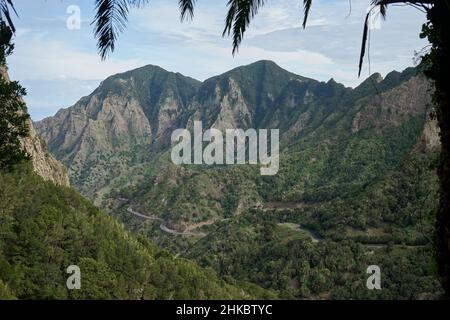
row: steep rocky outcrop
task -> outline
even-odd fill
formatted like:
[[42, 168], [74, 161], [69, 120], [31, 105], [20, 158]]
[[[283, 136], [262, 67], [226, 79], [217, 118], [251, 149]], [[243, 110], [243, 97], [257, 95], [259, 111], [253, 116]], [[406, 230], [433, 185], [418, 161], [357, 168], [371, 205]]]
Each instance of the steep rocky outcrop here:
[[[81, 99], [72, 107], [58, 111], [56, 115], [35, 123], [36, 130], [47, 142], [52, 153], [68, 167], [71, 181], [83, 194], [94, 199], [101, 197], [114, 179], [121, 176], [127, 176], [132, 168], [150, 162], [169, 149], [171, 132], [178, 128], [191, 128], [195, 120], [202, 120], [204, 128], [213, 127], [223, 130], [229, 128], [279, 128], [283, 146], [305, 139], [329, 141], [344, 133], [357, 134], [365, 130], [383, 130], [401, 125], [410, 119], [417, 118], [425, 124], [430, 106], [429, 83], [411, 67], [403, 72], [392, 72], [383, 79], [380, 74], [374, 74], [355, 89], [345, 87], [332, 79], [327, 82], [321, 82], [288, 72], [271, 61], [259, 61], [248, 65], [237, 68], [202, 82], [151, 65], [109, 77], [90, 95]], [[429, 130], [424, 133], [429, 146], [435, 146]]]
[[32, 158], [32, 162], [35, 172], [39, 174], [45, 180], [51, 181], [58, 185], [69, 186], [69, 177], [66, 168], [57, 160], [53, 156], [49, 154], [44, 141], [40, 139], [33, 126], [31, 119], [29, 122], [30, 132], [29, 136], [23, 140], [23, 144], [28, 154], [30, 154]]
[[[320, 82], [289, 73], [270, 61], [260, 61], [228, 72], [200, 83], [150, 66], [109, 78], [93, 93], [73, 106], [36, 125], [49, 144], [52, 152], [70, 166], [72, 180], [85, 195], [98, 200], [105, 194], [105, 201], [96, 202], [133, 230], [154, 240], [163, 247], [194, 258], [222, 274], [242, 276], [277, 290], [288, 287], [287, 296], [308, 297], [317, 283], [330, 283], [317, 291], [327, 295], [337, 288], [334, 297], [342, 297], [344, 285], [352, 299], [358, 283], [362, 284], [361, 297], [368, 298], [361, 272], [374, 259], [396, 270], [399, 260], [404, 268], [390, 277], [388, 291], [383, 291], [383, 298], [402, 297], [416, 298], [421, 293], [434, 291], [425, 253], [432, 228], [425, 217], [435, 209], [436, 175], [432, 168], [437, 152], [428, 152], [439, 146], [435, 123], [428, 118], [431, 110], [428, 82], [413, 69], [390, 73], [383, 79], [380, 74], [374, 74], [356, 88], [348, 88], [334, 81]], [[211, 126], [221, 129], [234, 128], [279, 128], [281, 136], [279, 171], [273, 176], [260, 176], [259, 166], [243, 165], [208, 165], [178, 166], [170, 162], [167, 139], [174, 128], [191, 126], [194, 120], [202, 120], [204, 128]], [[298, 274], [299, 266], [302, 270], [302, 287], [307, 290], [292, 291], [292, 278]], [[402, 281], [403, 269], [411, 276], [421, 280], [410, 282]], [[409, 285], [416, 282], [424, 285], [415, 288]]]
[[49, 142], [49, 147], [59, 159], [69, 167], [71, 182], [86, 194], [99, 190], [112, 179], [122, 174], [133, 165], [142, 162], [156, 152], [169, 144], [172, 131], [180, 125], [180, 119], [199, 83], [193, 79], [169, 72], [155, 66], [148, 66], [113, 76], [107, 79], [90, 95], [81, 99], [73, 107], [59, 110], [56, 115], [35, 123], [37, 129], [45, 140]]
[[[353, 120], [352, 127], [352, 132], [357, 132], [368, 127], [377, 128], [382, 128], [387, 126], [398, 125], [404, 121], [409, 117], [424, 114], [431, 106], [431, 95], [427, 93], [430, 89], [430, 82], [422, 75], [415, 75], [404, 81], [394, 87], [378, 93], [375, 95], [360, 99], [357, 103], [360, 107]], [[390, 75], [385, 78], [389, 81]], [[381, 79], [378, 83], [384, 84]]]
[[[31, 154], [34, 171], [40, 175], [45, 180], [51, 181], [58, 185], [69, 186], [69, 179], [66, 168], [49, 153], [44, 140], [41, 140], [35, 130], [31, 120], [28, 121], [29, 131], [29, 136], [21, 141], [29, 156]], [[0, 66], [0, 75], [9, 82], [9, 77], [7, 70], [4, 66]]]
[[440, 145], [440, 139], [438, 123], [435, 119], [430, 119], [425, 125], [422, 133], [415, 147], [415, 151], [426, 152], [432, 150]]

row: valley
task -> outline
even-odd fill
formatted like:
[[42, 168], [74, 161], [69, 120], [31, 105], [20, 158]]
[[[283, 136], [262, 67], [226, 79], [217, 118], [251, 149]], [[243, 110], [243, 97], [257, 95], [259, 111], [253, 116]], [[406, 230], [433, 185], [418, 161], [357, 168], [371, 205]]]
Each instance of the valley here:
[[[196, 261], [201, 267], [213, 269], [219, 277], [252, 284], [288, 299], [323, 297], [335, 299], [406, 299], [437, 296], [440, 290], [432, 270], [431, 236], [434, 227], [432, 222], [437, 203], [437, 179], [435, 171], [439, 146], [435, 120], [428, 116], [432, 110], [428, 82], [415, 67], [389, 73], [384, 79], [376, 73], [354, 88], [349, 88], [332, 80], [322, 82], [288, 72], [271, 61], [257, 61], [201, 82], [151, 65], [109, 77], [90, 95], [81, 99], [73, 106], [34, 124], [38, 132], [47, 143], [51, 153], [68, 167], [71, 183], [100, 208], [119, 221], [132, 233], [151, 241], [172, 254]], [[170, 156], [172, 131], [182, 128], [193, 130], [195, 121], [202, 121], [204, 128], [280, 129], [279, 171], [274, 176], [261, 176], [258, 165], [227, 165], [173, 164]], [[372, 264], [381, 265], [386, 272], [383, 291], [369, 291], [365, 289], [366, 267]]]

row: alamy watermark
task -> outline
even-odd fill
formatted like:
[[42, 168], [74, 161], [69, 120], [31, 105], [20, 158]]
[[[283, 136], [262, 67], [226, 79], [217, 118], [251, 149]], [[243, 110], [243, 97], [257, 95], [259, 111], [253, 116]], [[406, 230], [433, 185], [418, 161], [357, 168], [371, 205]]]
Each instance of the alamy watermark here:
[[72, 274], [67, 278], [66, 285], [69, 290], [77, 290], [81, 289], [81, 271], [78, 265], [70, 265], [66, 270], [67, 274]]
[[368, 266], [366, 271], [368, 274], [372, 274], [367, 278], [366, 285], [369, 290], [375, 290], [373, 289], [380, 290], [381, 288], [381, 270], [379, 266], [375, 265], [372, 265]]
[[[172, 147], [171, 156], [172, 162], [179, 165], [184, 164], [195, 164], [220, 165], [224, 164], [228, 165], [239, 164], [261, 165], [260, 171], [261, 175], [274, 175], [278, 172], [279, 166], [279, 129], [248, 129], [244, 131], [243, 129], [225, 129], [225, 140], [222, 132], [217, 129], [211, 128], [203, 132], [203, 126], [201, 121], [194, 121], [193, 128], [193, 138], [189, 130], [185, 129], [178, 129], [173, 132], [171, 138], [172, 143], [177, 143]], [[269, 153], [269, 143], [268, 136], [270, 130], [270, 156]]]
[[77, 5], [70, 5], [69, 7], [68, 5], [66, 12], [69, 16], [66, 20], [66, 26], [68, 30], [80, 30], [81, 28], [81, 8]]

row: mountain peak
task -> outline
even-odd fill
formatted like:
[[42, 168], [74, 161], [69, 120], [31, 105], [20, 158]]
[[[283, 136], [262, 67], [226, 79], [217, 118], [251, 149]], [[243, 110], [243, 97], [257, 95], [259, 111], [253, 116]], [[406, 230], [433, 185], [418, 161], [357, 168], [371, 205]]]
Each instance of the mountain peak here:
[[252, 63], [247, 66], [258, 66], [269, 67], [273, 67], [282, 69], [278, 64], [271, 60], [259, 60], [257, 61]]
[[294, 75], [294, 74], [281, 67], [273, 61], [269, 60], [260, 60], [249, 64], [237, 67], [225, 73], [225, 74], [242, 73], [244, 72], [249, 73], [247, 72], [256, 73], [263, 73], [261, 72], [268, 73], [280, 74], [283, 73], [288, 74], [296, 77], [300, 77], [298, 75]]
[[164, 73], [168, 73], [170, 72], [158, 66], [150, 64], [149, 64], [147, 65], [146, 65], [129, 70], [122, 72], [117, 73], [112, 75], [108, 77], [104, 80], [101, 82], [104, 83], [113, 80], [122, 79], [126, 79], [131, 77], [137, 74], [145, 74]]
[[261, 86], [268, 82], [275, 83], [280, 82], [284, 85], [291, 80], [313, 80], [293, 73], [281, 67], [273, 61], [269, 60], [260, 60], [247, 65], [243, 65], [230, 70], [224, 73], [206, 80], [205, 82], [209, 82], [222, 81], [231, 78], [239, 83], [243, 85], [251, 83], [259, 83]]
[[370, 92], [375, 92], [377, 89], [379, 84], [383, 81], [383, 76], [379, 73], [374, 73], [371, 75], [363, 81], [354, 89], [355, 93], [360, 94], [367, 94]]
[[175, 78], [182, 78], [188, 81], [199, 84], [200, 81], [190, 77], [184, 75], [178, 72], [169, 71], [157, 65], [147, 64], [147, 65], [123, 72], [112, 75], [105, 79], [102, 83], [103, 84], [116, 81], [127, 80], [133, 78], [139, 82], [145, 82], [154, 77], [161, 79], [170, 77]]
[[[75, 106], [59, 111], [57, 116], [38, 123], [36, 127], [51, 148], [70, 169], [72, 183], [94, 198], [98, 196], [94, 193], [106, 187], [119, 175], [127, 170], [125, 165], [135, 165], [145, 158], [167, 149], [171, 142], [171, 135], [174, 129], [188, 127], [195, 120], [202, 120], [206, 126], [220, 128], [278, 128], [287, 134], [288, 139], [295, 139], [327, 120], [331, 127], [341, 116], [327, 118], [333, 112], [349, 112], [355, 109], [354, 102], [362, 98], [369, 98], [386, 88], [386, 79], [379, 84], [380, 74], [375, 74], [354, 90], [338, 83], [334, 79], [324, 82], [302, 77], [286, 70], [269, 60], [261, 60], [232, 70], [201, 83], [153, 65], [147, 65], [109, 78], [91, 95], [80, 100]], [[105, 156], [115, 160], [109, 171], [103, 169]], [[388, 82], [394, 85], [399, 77], [398, 73], [392, 73]], [[354, 127], [361, 128], [363, 124], [358, 122]]]

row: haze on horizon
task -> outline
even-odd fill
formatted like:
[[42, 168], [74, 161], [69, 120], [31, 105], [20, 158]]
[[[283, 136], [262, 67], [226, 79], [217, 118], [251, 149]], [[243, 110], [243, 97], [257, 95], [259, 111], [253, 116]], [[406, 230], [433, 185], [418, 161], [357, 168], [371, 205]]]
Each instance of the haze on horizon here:
[[[220, 0], [198, 1], [193, 22], [181, 23], [179, 18], [178, 1], [154, 0], [143, 9], [131, 10], [128, 27], [118, 40], [116, 51], [103, 63], [98, 55], [91, 24], [94, 12], [94, 0], [37, 0], [32, 2], [24, 0], [14, 0], [20, 18], [16, 19], [17, 33], [14, 39], [16, 50], [8, 60], [11, 78], [20, 81], [28, 92], [26, 99], [31, 117], [36, 121], [54, 114], [58, 109], [72, 105], [81, 97], [90, 94], [107, 76], [146, 65], [151, 64], [201, 80], [220, 74], [238, 66], [248, 64], [258, 60], [271, 60], [289, 71], [307, 77], [325, 81], [331, 78], [353, 88], [372, 73], [378, 72], [384, 75], [393, 70], [399, 71], [413, 65], [414, 54], [427, 45], [426, 41], [419, 38], [421, 26], [425, 21], [424, 13], [409, 7], [389, 7], [387, 20], [381, 22], [381, 28], [372, 30], [370, 40], [370, 69], [366, 59], [361, 77], [357, 78], [357, 67], [364, 16], [367, 11], [369, 0], [352, 0], [351, 13], [348, 1], [326, 0], [315, 0], [308, 26], [304, 31], [301, 27], [302, 16], [301, 1], [289, 0], [270, 1], [260, 12], [250, 27], [238, 54], [234, 58], [231, 53], [231, 38], [221, 38], [227, 1]], [[78, 5], [81, 11], [81, 30], [68, 30], [66, 23], [70, 13], [66, 12], [70, 5]]]

